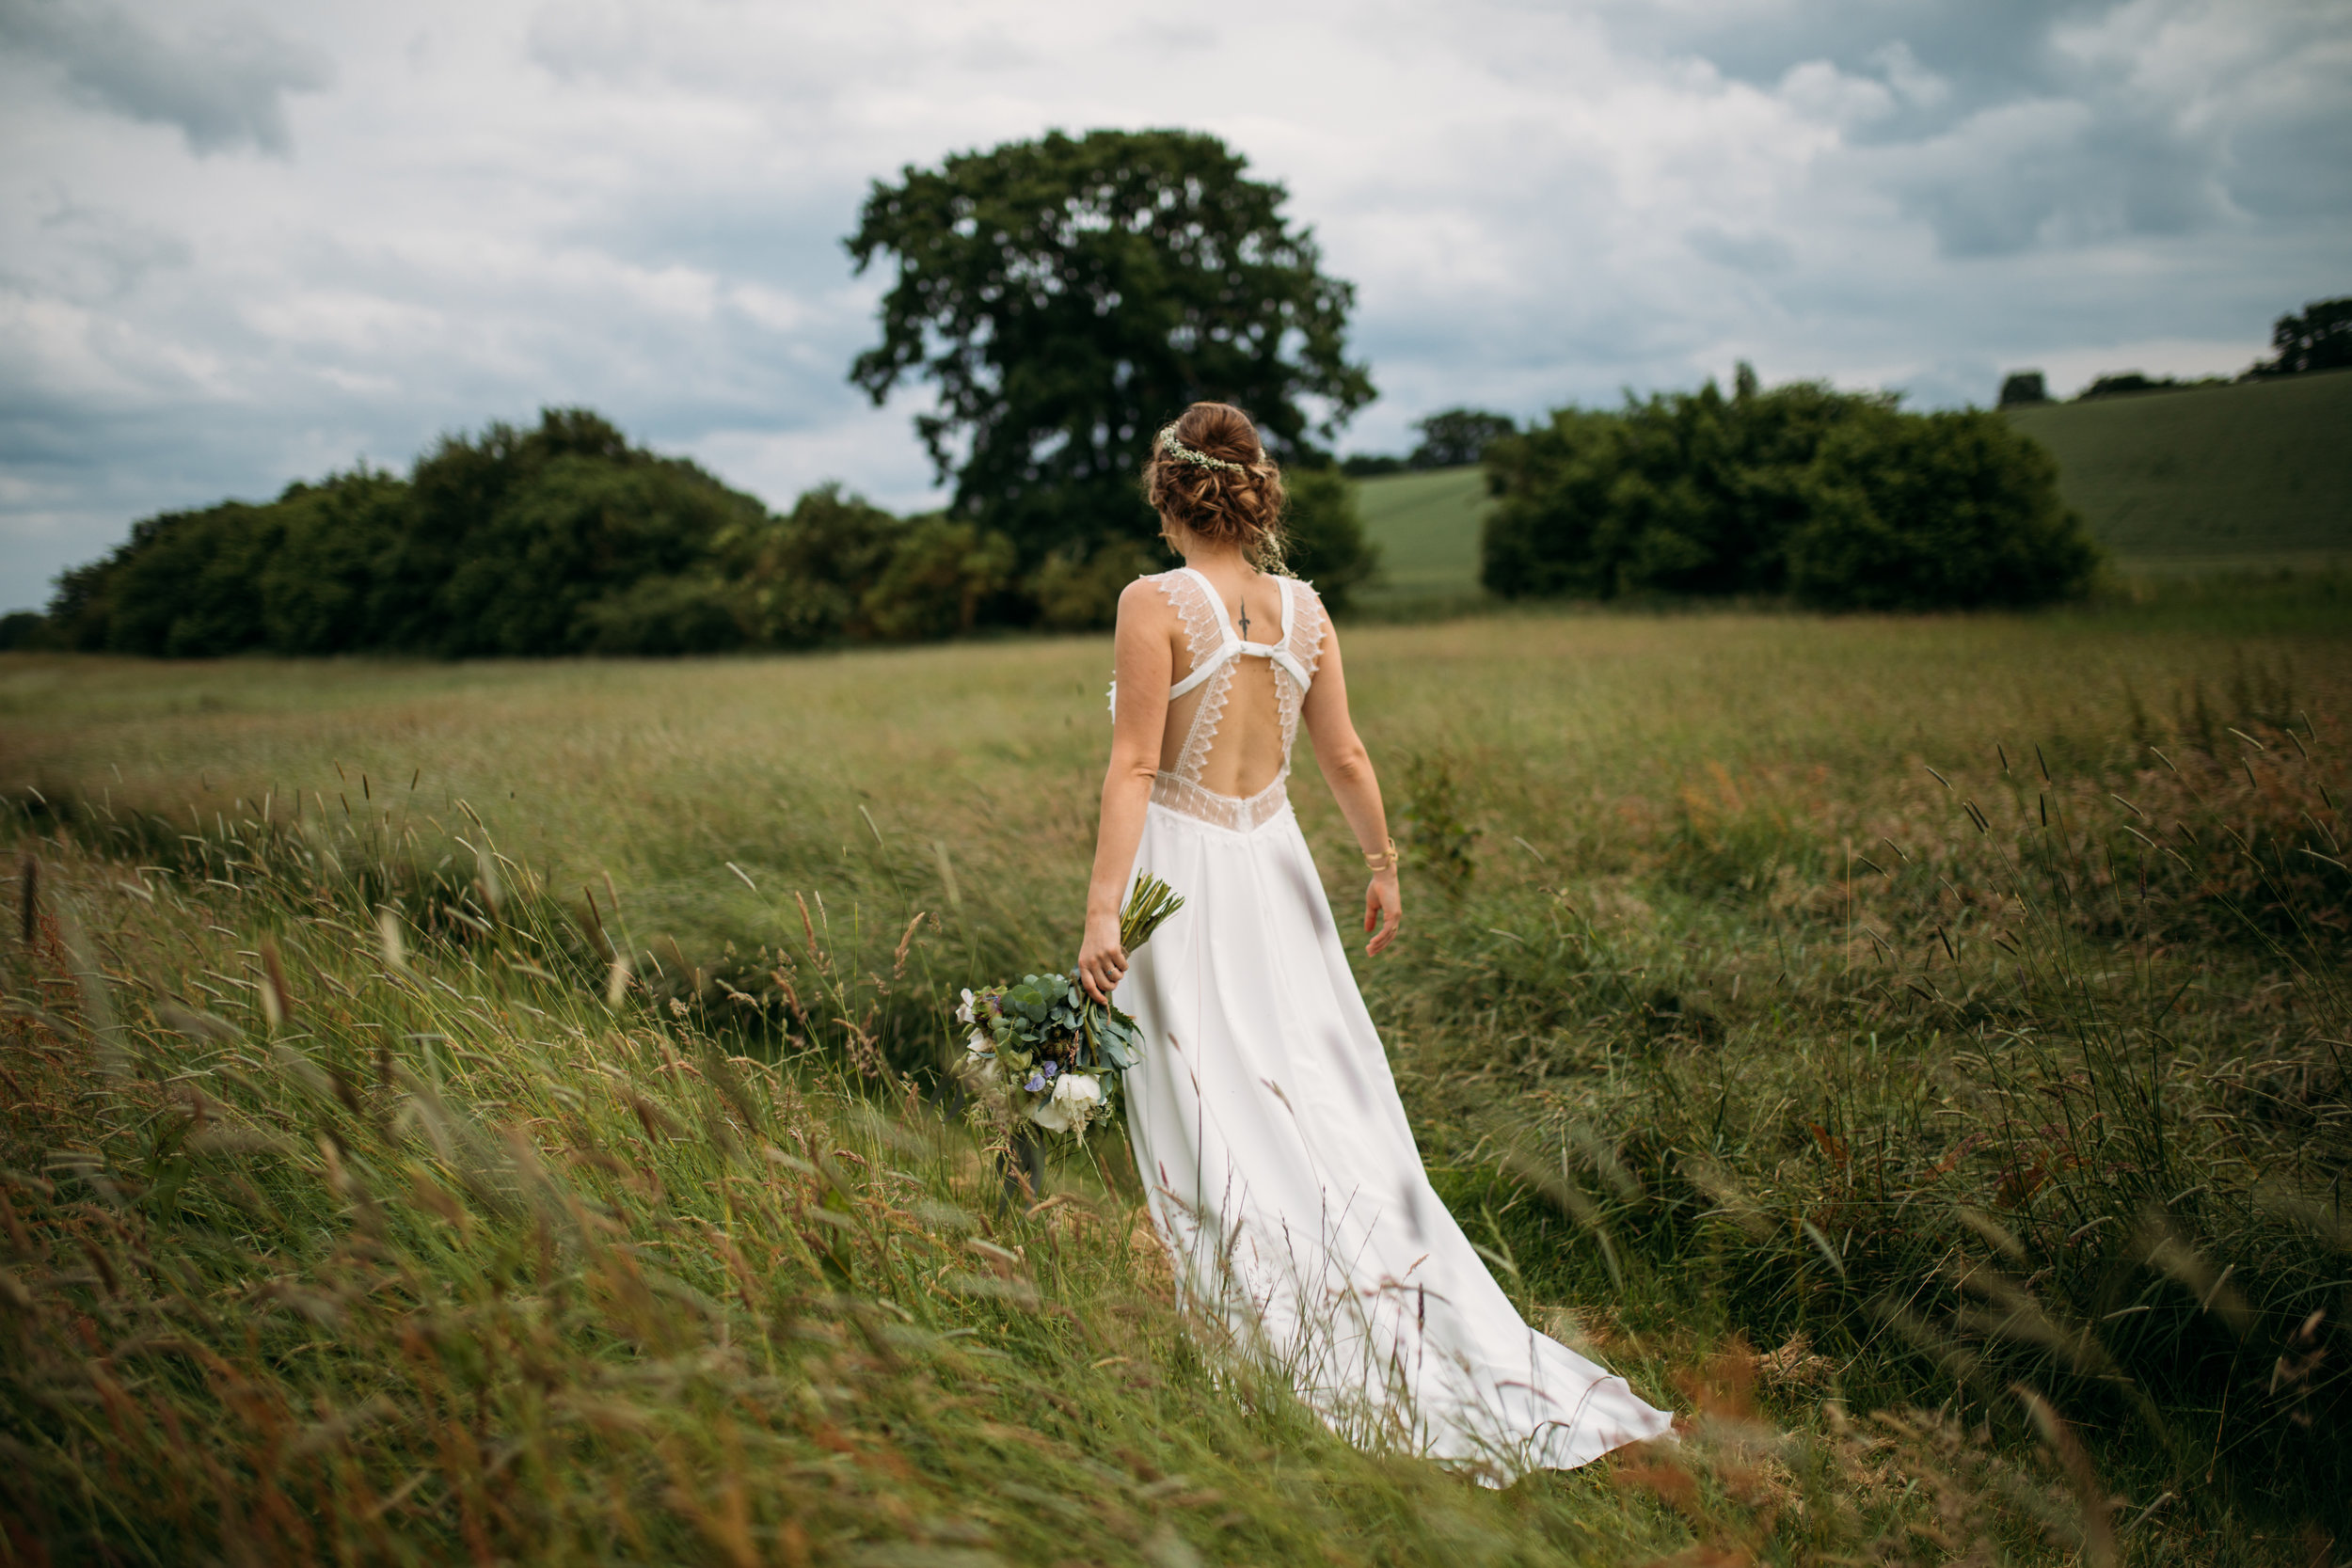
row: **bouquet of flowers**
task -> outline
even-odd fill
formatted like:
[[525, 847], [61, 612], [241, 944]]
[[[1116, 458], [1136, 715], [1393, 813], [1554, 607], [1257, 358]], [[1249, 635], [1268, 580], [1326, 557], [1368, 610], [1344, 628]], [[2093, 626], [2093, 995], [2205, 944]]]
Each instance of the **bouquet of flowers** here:
[[[1010, 1128], [1031, 1127], [1082, 1140], [1089, 1126], [1115, 1115], [1118, 1076], [1140, 1060], [1138, 1027], [1132, 1016], [1089, 997], [1074, 974], [1028, 974], [1018, 982], [962, 990], [956, 1018], [972, 1028], [958, 1075], [975, 1093], [975, 1117]], [[1120, 945], [1131, 956], [1183, 903], [1182, 897], [1156, 878], [1139, 876], [1121, 912]]]

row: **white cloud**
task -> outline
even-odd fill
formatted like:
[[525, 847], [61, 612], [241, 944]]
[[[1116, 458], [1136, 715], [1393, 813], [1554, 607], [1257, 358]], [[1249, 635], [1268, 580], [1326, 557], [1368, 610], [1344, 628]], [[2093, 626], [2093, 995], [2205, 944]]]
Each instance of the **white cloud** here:
[[[1743, 5], [1276, 0], [1239, 22], [1079, 0], [871, 0], [859, 7], [703, 0], [424, 0], [396, 8], [201, 0], [2, 0], [0, 91], [0, 608], [39, 600], [51, 572], [105, 547], [141, 513], [277, 488], [360, 455], [399, 466], [440, 432], [583, 403], [779, 504], [827, 477], [908, 508], [934, 495], [902, 405], [874, 411], [844, 378], [870, 334], [881, 277], [851, 278], [841, 245], [870, 181], [949, 152], [1054, 129], [1180, 125], [1218, 133], [1287, 186], [1335, 272], [1359, 284], [1357, 342], [1386, 395], [1357, 422], [1351, 445], [1397, 447], [1413, 417], [1459, 402], [1519, 412], [1721, 375], [1747, 356], [1766, 374], [1900, 385], [1924, 404], [1990, 400], [2002, 370], [2040, 363], [2058, 380], [2138, 362], [2153, 373], [2237, 370], [2261, 348], [2273, 314], [2339, 291], [2352, 227], [2352, 18], [2289, 0], [2080, 0], [2057, 9], [1983, 0], [1748, 0]], [[123, 58], [172, 64], [108, 76], [97, 37], [142, 40]]]

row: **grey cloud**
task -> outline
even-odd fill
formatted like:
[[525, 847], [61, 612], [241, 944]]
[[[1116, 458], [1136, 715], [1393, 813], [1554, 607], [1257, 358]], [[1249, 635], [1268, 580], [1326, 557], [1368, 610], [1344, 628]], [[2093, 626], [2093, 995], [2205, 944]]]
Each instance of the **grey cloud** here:
[[2237, 210], [2229, 187], [2233, 167], [2226, 124], [2193, 127], [2152, 105], [2115, 104], [2105, 108], [2061, 100], [1993, 112], [1932, 142], [1887, 158], [1887, 182], [1906, 214], [1929, 224], [1947, 256], [1992, 256], [2041, 245], [2079, 245], [2127, 236], [2170, 237], [2230, 222]]
[[98, 105], [139, 121], [176, 125], [198, 155], [248, 147], [264, 153], [286, 157], [293, 148], [283, 100], [291, 92], [317, 90], [328, 86], [332, 74], [325, 57], [249, 19], [222, 20], [177, 40], [102, 0], [0, 0], [0, 40], [53, 63], [78, 95]]
[[[2168, 171], [2160, 159], [2153, 168], [2104, 134], [2082, 104], [2045, 102], [1994, 111], [1931, 143], [1866, 156], [1906, 215], [1928, 224], [1947, 256], [1978, 257], [2006, 254], [2045, 242], [2096, 238], [2135, 230], [2134, 216], [2178, 217], [2162, 194], [2163, 173], [2194, 175], [2176, 160]], [[2132, 199], [2135, 173], [2142, 198], [2137, 207]]]
[[1774, 274], [1787, 271], [1793, 261], [1793, 252], [1789, 245], [1777, 235], [1762, 232], [1736, 234], [1709, 224], [1691, 230], [1685, 237], [1693, 252], [1717, 265], [1746, 274]]
[[[2167, 24], [2203, 25], [2241, 59], [2211, 58], [2196, 73], [2143, 71], [2130, 25], [2150, 6], [2117, 0], [1775, 0], [1702, 15], [1645, 2], [1612, 9], [1613, 34], [1706, 60], [1729, 79], [1784, 91], [1795, 71], [1823, 66], [1884, 86], [1886, 112], [1842, 127], [1847, 148], [1867, 155], [1906, 214], [1930, 225], [1945, 255], [1975, 257], [2129, 236], [2170, 237], [2226, 223], [2251, 210], [2272, 216], [2338, 211], [2352, 189], [2352, 151], [2343, 105], [2352, 99], [2352, 9], [2290, 6], [2160, 6], [2138, 44], [2153, 52]], [[2104, 48], [2084, 48], [2085, 39], [2106, 29], [2118, 35]], [[2280, 92], [2282, 71], [2300, 91]]]
[[560, 231], [566, 240], [644, 265], [688, 264], [735, 279], [752, 278], [796, 290], [838, 287], [849, 273], [841, 238], [853, 230], [865, 185], [847, 178], [825, 182], [807, 193], [753, 189], [714, 177], [698, 185], [647, 182], [610, 195], [596, 210]]
[[28, 284], [77, 304], [104, 304], [121, 299], [156, 270], [187, 268], [193, 259], [193, 249], [182, 236], [114, 210], [84, 205], [59, 194], [51, 209], [38, 223], [48, 241], [38, 255], [28, 256], [31, 271], [0, 270], [0, 278], [22, 287]]
[[[755, 223], [740, 232], [685, 233], [676, 246], [644, 245], [637, 262], [647, 271], [708, 262], [723, 284], [719, 304], [706, 314], [648, 310], [603, 271], [591, 277], [423, 276], [374, 246], [311, 243], [287, 293], [297, 297], [323, 284], [337, 299], [401, 325], [351, 337], [256, 323], [237, 301], [142, 295], [110, 302], [92, 352], [104, 369], [48, 382], [0, 376], [0, 610], [41, 603], [55, 571], [95, 555], [135, 517], [230, 497], [267, 498], [291, 480], [348, 467], [360, 456], [402, 469], [438, 435], [502, 420], [529, 424], [542, 404], [587, 404], [661, 451], [691, 450], [716, 431], [748, 430], [838, 451], [830, 431], [869, 427], [869, 415], [843, 371], [872, 328], [863, 313], [818, 299], [807, 326], [776, 331], [729, 303], [725, 286], [763, 277], [777, 293], [810, 298], [809, 282], [838, 282], [844, 270], [829, 222], [790, 259], [807, 278], [797, 290], [775, 265], [778, 232]], [[900, 464], [858, 451], [839, 477], [911, 505], [923, 495], [928, 469], [909, 439]], [[113, 360], [115, 343], [151, 332], [201, 351], [220, 383], [188, 387], [176, 365]], [[760, 474], [721, 469], [726, 479], [758, 488]], [[834, 470], [818, 467], [792, 483], [812, 483]], [[902, 411], [890, 416], [894, 440], [906, 422]], [[788, 507], [789, 490], [760, 493]]]
[[2056, 29], [2114, 9], [2120, 0], [1783, 0], [1695, 11], [1645, 0], [1622, 0], [1610, 9], [1612, 34], [1642, 50], [1681, 54], [1705, 59], [1731, 79], [1769, 88], [1798, 65], [1823, 60], [1851, 74], [1875, 75], [1898, 85], [1915, 72], [1944, 83], [1944, 92], [1898, 91], [1903, 111], [1868, 134], [1876, 137], [1913, 136], [1947, 125], [1981, 107], [2046, 91], [2064, 76], [2065, 65], [2051, 42]]
[[[178, 407], [124, 416], [47, 406], [25, 407], [15, 399], [0, 399], [0, 468], [10, 480], [11, 503], [0, 517], [0, 610], [38, 608], [46, 603], [55, 575], [93, 558], [121, 536], [129, 519], [168, 509], [204, 505], [231, 494], [258, 499], [275, 494], [291, 474], [272, 473], [267, 460], [255, 462], [256, 433], [232, 412]], [[123, 462], [124, 452], [137, 452], [137, 462]]]
[[[734, 46], [712, 47], [710, 26], [680, 25], [679, 8], [639, 0], [548, 0], [532, 8], [523, 39], [525, 58], [568, 86], [681, 87], [739, 100], [759, 94], [803, 116], [821, 114], [845, 86], [879, 71], [911, 72], [925, 58], [968, 52], [968, 41], [997, 37], [980, 24], [964, 33], [944, 25], [912, 36], [878, 37], [836, 30], [819, 40], [806, 19], [788, 8], [730, 11], [719, 35]], [[988, 63], [999, 67], [1025, 56], [1001, 54]]]

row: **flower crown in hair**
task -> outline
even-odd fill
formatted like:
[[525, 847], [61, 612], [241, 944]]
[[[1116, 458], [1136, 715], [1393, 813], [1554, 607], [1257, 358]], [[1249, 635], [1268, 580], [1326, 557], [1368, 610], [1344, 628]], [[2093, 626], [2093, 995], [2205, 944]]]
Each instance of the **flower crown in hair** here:
[[1239, 474], [1248, 471], [1245, 466], [1215, 457], [1187, 446], [1175, 434], [1176, 426], [1172, 423], [1161, 429], [1157, 443], [1160, 450], [1180, 460], [1202, 467]]

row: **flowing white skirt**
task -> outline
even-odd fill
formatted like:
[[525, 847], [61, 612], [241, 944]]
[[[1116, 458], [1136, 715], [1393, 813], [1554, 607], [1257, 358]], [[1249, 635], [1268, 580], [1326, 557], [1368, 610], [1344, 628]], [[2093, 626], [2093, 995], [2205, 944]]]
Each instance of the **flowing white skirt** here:
[[1244, 1345], [1282, 1364], [1302, 1398], [1344, 1436], [1395, 1442], [1432, 1458], [1472, 1465], [1489, 1481], [1584, 1464], [1619, 1446], [1667, 1434], [1671, 1417], [1639, 1400], [1622, 1379], [1525, 1324], [1428, 1181], [1375, 1030], [1355, 983], [1309, 849], [1288, 806], [1255, 831], [1234, 832], [1152, 805], [1136, 866], [1166, 880], [1186, 902], [1136, 954], [1116, 995], [1146, 1035], [1144, 1062], [1124, 1078], [1130, 1134], [1156, 1223], [1190, 1302], [1220, 1319]]

